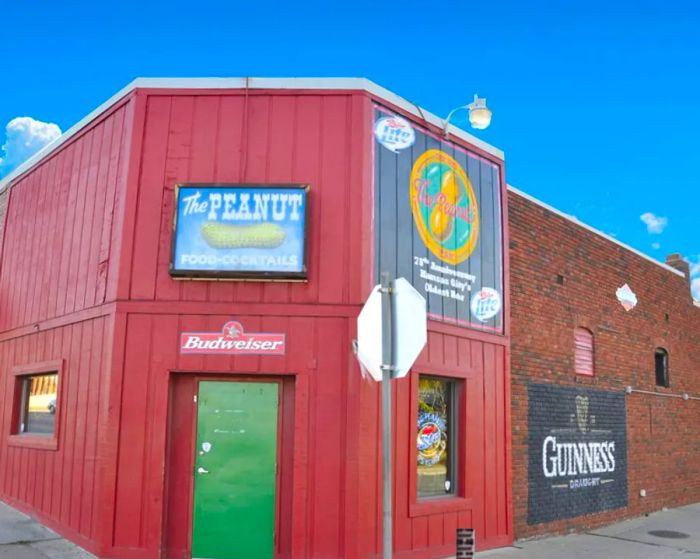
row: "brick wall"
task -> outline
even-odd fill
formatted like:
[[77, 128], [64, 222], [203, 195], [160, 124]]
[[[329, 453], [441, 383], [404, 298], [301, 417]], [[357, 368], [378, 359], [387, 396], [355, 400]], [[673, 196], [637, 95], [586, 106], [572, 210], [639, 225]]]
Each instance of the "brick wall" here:
[[[687, 280], [511, 190], [509, 197], [511, 271], [513, 476], [515, 538], [584, 530], [654, 510], [700, 501], [700, 401], [635, 393], [625, 395], [625, 387], [676, 395], [685, 393], [700, 398], [700, 308], [693, 305]], [[618, 441], [615, 481], [605, 471], [605, 458], [594, 469], [597, 473], [582, 475], [574, 464], [559, 486], [536, 469], [556, 455], [553, 444], [543, 450], [541, 437], [550, 432], [563, 441], [586, 444], [597, 437], [602, 441], [618, 435], [597, 424], [595, 416], [607, 417], [609, 404], [624, 412], [627, 450], [623, 457]], [[562, 398], [571, 397], [554, 420], [540, 413], [529, 414], [528, 390], [533, 384], [577, 388], [562, 392]], [[594, 377], [574, 374], [574, 328], [585, 327], [594, 334]], [[669, 352], [670, 388], [656, 387], [654, 349], [661, 346]], [[581, 478], [627, 490], [627, 499], [611, 499], [604, 489], [562, 487]], [[626, 283], [637, 293], [638, 305], [628, 313], [616, 299], [616, 290]], [[555, 499], [557, 514], [542, 515], [541, 507], [551, 507]], [[555, 395], [554, 400], [538, 400], [532, 405], [549, 406], [560, 401]], [[551, 425], [533, 424], [529, 438], [529, 421], [551, 421]], [[575, 507], [567, 507], [567, 500], [580, 502]], [[535, 483], [552, 483], [544, 489]], [[529, 483], [532, 487], [533, 499], [529, 499]], [[580, 510], [601, 511], [580, 514]]]

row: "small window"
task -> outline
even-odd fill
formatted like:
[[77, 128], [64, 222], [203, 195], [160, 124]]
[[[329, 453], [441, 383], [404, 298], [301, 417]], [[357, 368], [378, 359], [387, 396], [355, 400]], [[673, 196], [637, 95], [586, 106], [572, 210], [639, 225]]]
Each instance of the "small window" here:
[[456, 416], [457, 381], [448, 379], [425, 376], [419, 376], [417, 442], [417, 498], [434, 497], [457, 494], [457, 481], [456, 476], [458, 451], [457, 447]]
[[662, 348], [656, 348], [655, 353], [655, 365], [656, 385], [659, 386], [668, 388], [670, 386], [668, 368], [668, 352]]
[[575, 370], [576, 374], [590, 376], [594, 376], [594, 341], [592, 332], [584, 328], [577, 328], [575, 331]]
[[17, 423], [17, 435], [31, 435], [54, 436], [55, 432], [55, 421], [57, 405], [58, 383], [58, 372], [42, 374], [20, 376], [16, 377], [20, 385], [20, 396], [19, 415]]

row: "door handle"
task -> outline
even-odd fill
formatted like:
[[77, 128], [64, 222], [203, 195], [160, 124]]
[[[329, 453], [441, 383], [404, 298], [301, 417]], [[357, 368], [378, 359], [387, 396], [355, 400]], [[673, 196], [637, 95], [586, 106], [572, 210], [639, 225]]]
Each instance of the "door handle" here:
[[199, 467], [197, 471], [200, 475], [203, 474], [208, 474], [209, 472], [209, 471], [202, 467]]

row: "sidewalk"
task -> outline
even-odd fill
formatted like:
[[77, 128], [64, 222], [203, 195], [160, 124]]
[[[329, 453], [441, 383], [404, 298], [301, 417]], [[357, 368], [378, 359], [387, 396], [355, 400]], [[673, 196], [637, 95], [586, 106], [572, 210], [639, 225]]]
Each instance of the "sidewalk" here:
[[655, 513], [639, 518], [612, 525], [583, 534], [549, 538], [522, 542], [518, 542], [512, 547], [484, 552], [476, 555], [478, 559], [669, 559], [688, 559], [693, 556], [700, 558], [700, 503], [684, 507]]
[[[583, 534], [549, 538], [516, 543], [512, 547], [477, 553], [476, 559], [686, 559], [695, 556], [700, 559], [700, 502], [693, 505], [652, 514], [648, 516], [619, 523]], [[92, 555], [62, 538], [31, 518], [0, 502], [0, 559], [95, 559]], [[672, 533], [650, 534], [657, 531], [664, 531]]]
[[0, 559], [94, 559], [94, 556], [69, 542], [31, 518], [0, 502]]

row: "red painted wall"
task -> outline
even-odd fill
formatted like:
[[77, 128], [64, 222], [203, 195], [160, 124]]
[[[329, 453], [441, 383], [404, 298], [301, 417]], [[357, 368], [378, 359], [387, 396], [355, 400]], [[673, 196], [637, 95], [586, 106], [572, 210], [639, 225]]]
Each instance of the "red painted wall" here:
[[[86, 424], [93, 405], [101, 410], [93, 496], [58, 496], [61, 511], [88, 498], [94, 520], [86, 529], [71, 516], [56, 516], [14, 489], [16, 473], [6, 474], [1, 496], [50, 521], [51, 526], [105, 557], [153, 558], [182, 552], [182, 533], [189, 533], [188, 504], [173, 496], [173, 479], [192, 479], [184, 461], [173, 459], [173, 445], [192, 454], [187, 436], [174, 436], [170, 418], [187, 412], [185, 393], [174, 380], [197, 374], [282, 377], [295, 386], [285, 410], [292, 422], [293, 448], [284, 450], [281, 498], [285, 512], [279, 550], [282, 557], [376, 557], [380, 552], [380, 448], [379, 385], [363, 380], [350, 349], [357, 316], [372, 284], [372, 101], [365, 92], [231, 91], [139, 90], [122, 109], [116, 109], [12, 186], [0, 283], [1, 302], [0, 339], [12, 346], [28, 342], [22, 360], [66, 358], [65, 388], [74, 414]], [[432, 323], [430, 341], [412, 377], [395, 382], [396, 546], [399, 557], [431, 558], [453, 554], [455, 527], [475, 525], [481, 548], [508, 543], [512, 538], [508, 459], [509, 429], [508, 338]], [[309, 183], [308, 283], [174, 281], [168, 274], [175, 184], [183, 182]], [[417, 371], [457, 375], [465, 380], [465, 496], [459, 502], [426, 506], [411, 499], [411, 473], [415, 465]], [[217, 330], [234, 316], [247, 330], [287, 333], [286, 357], [181, 356], [177, 346], [180, 331]], [[87, 320], [106, 320], [102, 346], [88, 344], [89, 356], [101, 355], [100, 367], [82, 369], [79, 358], [56, 344], [42, 353], [27, 341], [53, 328], [86, 328]], [[34, 236], [21, 234], [34, 228], [31, 200], [54, 196], [60, 223], [69, 234]], [[59, 453], [75, 452], [82, 443], [61, 433]], [[71, 387], [89, 383], [102, 391], [72, 394]], [[51, 191], [51, 164], [66, 188]], [[25, 484], [33, 487], [44, 477], [29, 469]], [[109, 121], [113, 139], [108, 150], [102, 138]], [[0, 467], [14, 454], [2, 445]], [[48, 294], [30, 284], [29, 277], [48, 287]], [[59, 483], [74, 479], [61, 471]], [[23, 452], [37, 460], [41, 451]], [[52, 223], [51, 215], [35, 224]]]
[[125, 192], [125, 155], [130, 133], [133, 107], [125, 100], [39, 165], [16, 181], [9, 191], [9, 203], [6, 211], [0, 275], [0, 289], [2, 309], [0, 313], [0, 333], [51, 319], [64, 316], [114, 300], [118, 253], [114, 240], [120, 226], [120, 198]]
[[[581, 531], [667, 507], [675, 507], [700, 500], [700, 479], [697, 468], [700, 458], [700, 401], [635, 393], [625, 396], [627, 417], [628, 507], [541, 524], [528, 525], [528, 382], [611, 391], [623, 394], [625, 387], [676, 395], [684, 393], [700, 398], [700, 309], [692, 303], [689, 281], [576, 224], [514, 192], [509, 192], [509, 211], [511, 226], [513, 407], [513, 457], [515, 536], [521, 538], [545, 534]], [[574, 328], [585, 327], [594, 333], [594, 377], [574, 374]], [[663, 346], [669, 353], [670, 388], [655, 385], [654, 349]], [[626, 312], [615, 297], [616, 290], [627, 282], [640, 301], [632, 311]], [[640, 497], [640, 489], [646, 489], [647, 497]], [[563, 283], [557, 283], [557, 275], [562, 275]]]
[[[109, 430], [113, 315], [118, 251], [114, 237], [120, 226], [120, 207], [125, 190], [125, 155], [133, 124], [133, 106], [129, 97], [117, 104], [32, 170], [15, 180], [11, 187], [3, 193], [2, 256], [0, 263], [0, 430], [0, 498], [32, 514], [93, 551], [105, 528], [100, 508], [105, 484], [102, 475], [107, 454], [106, 437]], [[14, 367], [59, 360], [64, 362], [59, 378], [58, 449], [37, 448], [10, 442], [15, 384]]]

